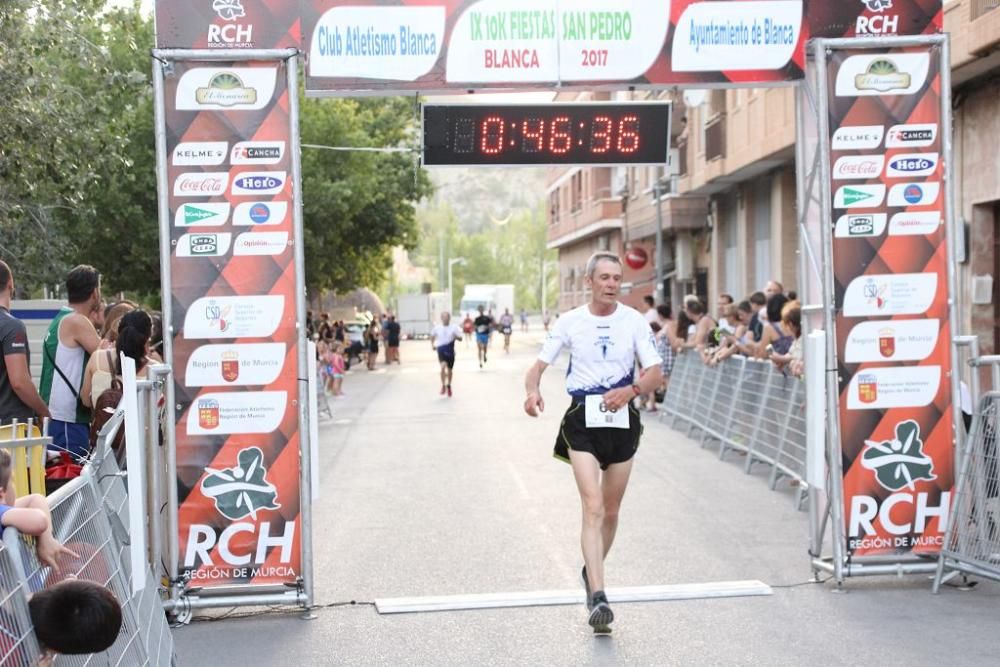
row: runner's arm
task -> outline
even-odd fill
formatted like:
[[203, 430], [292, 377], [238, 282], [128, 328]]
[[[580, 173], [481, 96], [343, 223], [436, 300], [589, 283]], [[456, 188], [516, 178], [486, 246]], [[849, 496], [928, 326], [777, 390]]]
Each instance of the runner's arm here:
[[527, 394], [524, 405], [524, 409], [527, 414], [534, 417], [544, 411], [544, 401], [540, 392], [540, 380], [543, 373], [548, 366], [547, 363], [539, 359], [531, 367], [528, 371], [525, 378], [525, 390]]
[[41, 418], [46, 418], [50, 416], [48, 407], [39, 394], [31, 379], [27, 363], [27, 358], [25, 354], [16, 353], [4, 355], [8, 377], [13, 390], [20, 400], [37, 414]]

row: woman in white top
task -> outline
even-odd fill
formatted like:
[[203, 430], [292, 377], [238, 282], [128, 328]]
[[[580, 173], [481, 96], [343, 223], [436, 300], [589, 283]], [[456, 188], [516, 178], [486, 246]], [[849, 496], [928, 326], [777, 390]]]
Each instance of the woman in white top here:
[[80, 399], [88, 407], [92, 407], [103, 392], [113, 386], [115, 379], [120, 381], [121, 371], [119, 355], [122, 353], [135, 360], [137, 377], [145, 377], [149, 362], [149, 342], [152, 330], [152, 321], [148, 313], [142, 310], [134, 310], [123, 315], [120, 319], [114, 349], [100, 349], [92, 355], [85, 370]]

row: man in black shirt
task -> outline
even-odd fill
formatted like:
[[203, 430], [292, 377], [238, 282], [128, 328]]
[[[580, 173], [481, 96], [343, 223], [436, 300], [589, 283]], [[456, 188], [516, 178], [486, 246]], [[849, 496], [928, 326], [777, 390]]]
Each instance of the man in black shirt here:
[[28, 419], [49, 417], [49, 409], [39, 394], [30, 376], [30, 355], [25, 325], [10, 314], [10, 307], [14, 289], [13, 277], [9, 266], [0, 260], [0, 425], [7, 424], [14, 420], [24, 421]]
[[483, 305], [478, 306], [478, 307], [479, 314], [474, 321], [474, 327], [478, 351], [479, 365], [481, 369], [487, 360], [487, 350], [492, 329], [494, 324], [493, 318], [485, 314]]
[[388, 317], [385, 328], [386, 333], [387, 355], [386, 363], [388, 364], [394, 361], [400, 363], [399, 353], [400, 335], [401, 328], [394, 315], [390, 314]]

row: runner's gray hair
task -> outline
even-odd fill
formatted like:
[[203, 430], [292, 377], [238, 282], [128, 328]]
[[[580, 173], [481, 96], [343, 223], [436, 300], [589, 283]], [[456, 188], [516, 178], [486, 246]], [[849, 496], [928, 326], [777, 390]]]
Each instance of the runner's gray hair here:
[[622, 264], [621, 259], [616, 254], [605, 251], [594, 252], [589, 259], [586, 266], [586, 276], [592, 278], [596, 269], [597, 264], [599, 261], [606, 260], [613, 262], [621, 266]]

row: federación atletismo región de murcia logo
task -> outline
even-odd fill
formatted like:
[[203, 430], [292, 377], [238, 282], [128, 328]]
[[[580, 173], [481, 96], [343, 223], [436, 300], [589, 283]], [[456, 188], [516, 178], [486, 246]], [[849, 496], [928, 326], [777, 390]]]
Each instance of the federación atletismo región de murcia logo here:
[[201, 491], [207, 497], [212, 498], [218, 511], [230, 520], [238, 520], [249, 516], [255, 519], [258, 511], [266, 509], [278, 509], [281, 505], [276, 501], [277, 493], [276, 487], [266, 480], [266, 471], [263, 461], [263, 453], [259, 447], [249, 447], [241, 450], [237, 456], [238, 463], [235, 467], [218, 470], [206, 468], [206, 474], [201, 483]]
[[861, 462], [866, 469], [873, 470], [879, 483], [889, 491], [898, 491], [906, 487], [915, 492], [914, 482], [918, 480], [934, 481], [933, 460], [923, 452], [923, 443], [920, 437], [920, 426], [913, 420], [907, 420], [897, 424], [895, 430], [895, 438], [887, 441], [866, 440]]

